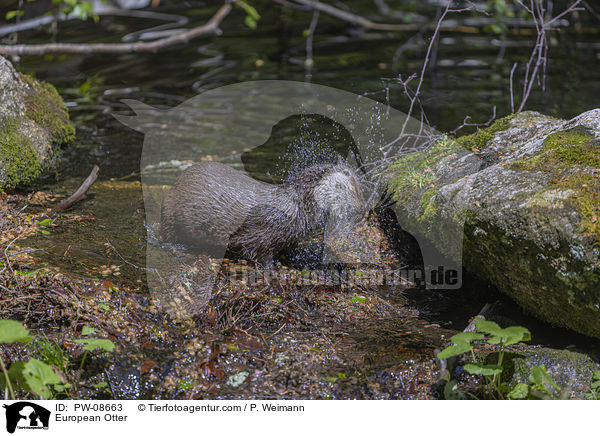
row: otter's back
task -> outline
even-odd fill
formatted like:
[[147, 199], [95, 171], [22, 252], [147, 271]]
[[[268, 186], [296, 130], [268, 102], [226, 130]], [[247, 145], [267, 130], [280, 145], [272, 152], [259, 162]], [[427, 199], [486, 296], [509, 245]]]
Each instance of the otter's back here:
[[179, 177], [163, 201], [161, 223], [161, 230], [167, 241], [199, 246], [226, 246], [230, 236], [242, 225], [251, 210], [272, 196], [275, 186], [252, 179], [243, 173], [223, 164], [212, 162], [200, 162], [186, 169]]

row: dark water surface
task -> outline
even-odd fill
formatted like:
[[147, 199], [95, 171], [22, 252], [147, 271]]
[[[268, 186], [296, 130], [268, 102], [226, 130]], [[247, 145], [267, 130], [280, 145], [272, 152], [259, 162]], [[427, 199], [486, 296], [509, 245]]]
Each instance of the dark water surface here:
[[[253, 2], [262, 16], [256, 31], [244, 25], [244, 12], [237, 8], [222, 23], [223, 34], [218, 37], [200, 38], [185, 46], [176, 46], [153, 54], [23, 57], [20, 68], [56, 85], [70, 105], [72, 117], [79, 126], [78, 143], [100, 144], [100, 150], [92, 152], [75, 152], [77, 164], [62, 172], [63, 175], [82, 175], [89, 169], [80, 160], [105, 164], [101, 177], [123, 176], [137, 169], [143, 137], [117, 123], [105, 111], [126, 109], [119, 101], [127, 97], [160, 107], [172, 107], [202, 91], [241, 81], [270, 79], [308, 81], [304, 60], [306, 56], [304, 31], [309, 27], [311, 13], [282, 8], [269, 1]], [[475, 123], [489, 120], [495, 106], [498, 117], [510, 113], [509, 75], [514, 62], [518, 62], [514, 86], [516, 103], [520, 100], [524, 67], [535, 41], [530, 28], [520, 28], [521, 35], [500, 36], [466, 13], [449, 15], [448, 21], [464, 27], [463, 31], [448, 30], [442, 31], [422, 88], [422, 102], [431, 124], [439, 130], [450, 131], [461, 125], [465, 116], [470, 115]], [[313, 49], [314, 65], [309, 77], [312, 82], [370, 96], [382, 102], [387, 101], [383, 86], [390, 86], [389, 101], [396, 109], [406, 110], [408, 103], [399, 85], [386, 81], [400, 75], [404, 78], [420, 71], [431, 32], [367, 32], [321, 13], [314, 38]], [[597, 19], [590, 17], [579, 35], [567, 30], [552, 35], [547, 87], [543, 93], [536, 86], [526, 108], [567, 118], [600, 105], [600, 42]], [[63, 42], [116, 42], [123, 35], [159, 24], [156, 20], [106, 16], [97, 24], [75, 20], [59, 24], [59, 40]], [[180, 2], [161, 2], [156, 12], [187, 15], [191, 25], [204, 23], [214, 12], [213, 2], [187, 1], [183, 9]], [[387, 1], [392, 8], [403, 12], [404, 20], [413, 24], [433, 22], [439, 10], [435, 2]], [[19, 42], [48, 42], [48, 35], [40, 30], [20, 33]], [[368, 15], [376, 9], [371, 2], [345, 2]], [[75, 91], [82, 85], [90, 85], [87, 93]]]

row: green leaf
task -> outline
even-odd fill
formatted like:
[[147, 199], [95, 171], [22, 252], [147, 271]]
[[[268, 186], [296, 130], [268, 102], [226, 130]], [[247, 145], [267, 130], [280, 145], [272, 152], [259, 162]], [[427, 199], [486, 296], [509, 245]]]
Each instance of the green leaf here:
[[476, 318], [475, 322], [477, 329], [477, 331], [485, 333], [492, 335], [501, 335], [502, 329], [497, 323], [490, 321], [485, 320], [481, 318]]
[[29, 331], [24, 327], [22, 323], [14, 320], [0, 320], [0, 343], [6, 343], [21, 342], [25, 343], [31, 341], [32, 337], [29, 335]]
[[97, 349], [108, 352], [112, 352], [114, 350], [115, 346], [111, 340], [105, 339], [86, 338], [84, 339], [78, 339], [73, 342], [80, 344], [83, 344], [83, 350], [88, 351], [93, 351]]
[[253, 7], [247, 3], [242, 1], [240, 1], [236, 4], [238, 5], [244, 9], [248, 15], [249, 16], [250, 16], [255, 20], [259, 20], [260, 16], [257, 10]]
[[75, 4], [73, 10], [73, 14], [78, 18], [82, 20], [85, 20], [94, 13], [92, 4], [88, 2], [82, 2]]
[[546, 392], [550, 393], [547, 386], [553, 387], [556, 391], [560, 391], [559, 387], [547, 372], [546, 368], [544, 364], [532, 367], [530, 376], [529, 377], [529, 381], [535, 385], [534, 387], [542, 390]]
[[462, 344], [452, 345], [443, 350], [436, 355], [440, 359], [445, 359], [453, 356], [458, 355], [471, 351], [473, 348], [471, 344], [460, 343]]
[[457, 400], [462, 398], [462, 396], [458, 389], [458, 387], [456, 381], [452, 380], [449, 381], [449, 382], [445, 384], [444, 389], [444, 398], [447, 400]]
[[507, 338], [504, 342], [505, 345], [509, 345], [517, 343], [523, 341], [527, 341], [531, 340], [531, 333], [527, 328], [519, 326], [512, 326], [504, 329], [504, 336]]
[[71, 384], [69, 383], [65, 383], [67, 384], [55, 384], [54, 386], [54, 390], [59, 393], [61, 393], [65, 391], [66, 390], [71, 388]]
[[471, 342], [475, 340], [483, 339], [484, 335], [480, 333], [470, 332], [461, 332], [451, 337], [451, 341], [455, 344], [448, 347], [442, 351], [437, 355], [438, 358], [443, 359], [468, 352], [473, 349]]
[[524, 383], [520, 383], [514, 387], [508, 394], [508, 398], [514, 400], [525, 399], [528, 397], [529, 393], [529, 386]]
[[[25, 362], [21, 361], [16, 361], [11, 364], [8, 370], [8, 375], [13, 388], [15, 389], [20, 388], [28, 391], [31, 390], [25, 381], [23, 375], [23, 371]], [[6, 383], [6, 379], [4, 375], [0, 373], [0, 389], [4, 390], [7, 388]]]
[[350, 300], [351, 302], [358, 303], [363, 303], [366, 301], [366, 297], [364, 296], [357, 295], [353, 295]]
[[253, 30], [255, 30], [257, 27], [257, 21], [249, 15], [248, 14], [245, 18], [245, 23], [247, 27]]
[[49, 387], [49, 385], [53, 385], [61, 383], [61, 379], [59, 375], [55, 373], [52, 367], [36, 359], [31, 359], [24, 365], [23, 372], [23, 377], [33, 393], [40, 396], [44, 399], [48, 399], [52, 398], [52, 392]]
[[18, 16], [23, 16], [24, 12], [25, 11], [15, 10], [11, 10], [6, 13], [5, 18], [7, 21]]
[[36, 221], [36, 224], [47, 227], [48, 226], [52, 223], [52, 219], [47, 219], [40, 221]]
[[246, 26], [252, 29], [256, 29], [258, 20], [260, 19], [260, 15], [256, 9], [247, 3], [243, 1], [237, 1], [235, 4], [245, 10], [246, 14], [245, 21]]
[[105, 381], [97, 383], [92, 387], [97, 388], [104, 388], [108, 386], [108, 383]]
[[87, 336], [96, 333], [96, 330], [93, 328], [87, 325], [84, 325], [82, 329], [81, 334], [83, 336]]
[[502, 343], [505, 345], [511, 345], [523, 341], [527, 341], [531, 339], [531, 335], [528, 329], [518, 326], [514, 326], [503, 329], [496, 323], [479, 318], [477, 318], [475, 322], [478, 331], [485, 333], [489, 335], [488, 342], [490, 345], [494, 345]]
[[462, 332], [451, 337], [451, 341], [455, 344], [470, 344], [473, 340], [477, 340], [485, 338], [484, 337], [484, 335], [480, 333], [470, 332]]
[[489, 26], [492, 32], [496, 34], [501, 34], [503, 31], [503, 27], [497, 24], [492, 24]]
[[498, 365], [488, 365], [476, 363], [474, 364], [466, 364], [463, 368], [469, 373], [475, 375], [491, 376], [502, 373], [502, 367]]

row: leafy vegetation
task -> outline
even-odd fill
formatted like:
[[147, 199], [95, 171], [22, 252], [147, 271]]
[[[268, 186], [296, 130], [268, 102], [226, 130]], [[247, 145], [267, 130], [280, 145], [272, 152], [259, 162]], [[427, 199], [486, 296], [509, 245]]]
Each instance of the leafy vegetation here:
[[[50, 399], [55, 398], [57, 394], [68, 393], [71, 385], [65, 378], [71, 364], [69, 356], [61, 344], [44, 337], [35, 340], [33, 350], [32, 350], [39, 359], [29, 358], [27, 362], [21, 361], [14, 361], [7, 370], [4, 360], [0, 354], [0, 366], [4, 375], [0, 382], [0, 388], [5, 389], [12, 399], [16, 399], [15, 390], [30, 392], [33, 396], [43, 399]], [[34, 341], [34, 337], [30, 333], [20, 322], [12, 320], [0, 320], [0, 344], [27, 343]], [[86, 338], [73, 341], [83, 345], [85, 351], [79, 369], [81, 369], [88, 352], [92, 352], [98, 349], [102, 351], [110, 352], [114, 351], [114, 343], [108, 339]], [[94, 329], [84, 325], [82, 335], [88, 336], [95, 333]]]
[[107, 339], [102, 339], [92, 338], [86, 337], [96, 333], [95, 329], [87, 326], [83, 327], [81, 335], [87, 338], [79, 339], [74, 341], [75, 343], [83, 345], [83, 349], [85, 352], [80, 365], [80, 370], [83, 366], [83, 364], [88, 354], [88, 352], [92, 352], [98, 349], [102, 351], [109, 352], [114, 351], [115, 346], [113, 342]]
[[246, 26], [253, 30], [257, 28], [258, 22], [260, 19], [260, 15], [256, 9], [252, 6], [246, 2], [242, 1], [236, 1], [235, 5], [243, 9], [246, 13], [245, 22]]
[[593, 375], [592, 382], [590, 388], [590, 392], [585, 394], [585, 398], [589, 400], [600, 400], [600, 369], [595, 369]]
[[[51, 15], [57, 11], [59, 11], [67, 15], [72, 13], [74, 16], [81, 20], [86, 20], [91, 17], [97, 23], [99, 19], [99, 17], [94, 11], [93, 3], [88, 1], [76, 0], [52, 0], [52, 6], [54, 7], [54, 11], [47, 12], [47, 14]], [[5, 17], [7, 21], [17, 17], [21, 17], [25, 14], [23, 10], [18, 9], [16, 10], [10, 10], [6, 12]], [[30, 3], [38, 0], [25, 0]], [[103, 3], [107, 0], [101, 0]]]
[[[531, 337], [529, 330], [520, 326], [513, 326], [506, 328], [501, 328], [497, 323], [478, 318], [475, 320], [476, 332], [463, 332], [453, 336], [450, 340], [454, 343], [439, 353], [438, 358], [444, 359], [455, 356], [464, 355], [470, 355], [471, 360], [463, 365], [463, 369], [470, 374], [484, 377], [487, 396], [496, 399], [518, 399], [539, 398], [545, 395], [553, 398], [560, 393], [560, 389], [548, 374], [544, 365], [534, 366], [529, 377], [529, 383], [519, 383], [511, 389], [508, 383], [502, 380], [502, 375], [509, 371], [505, 364], [505, 359], [507, 352], [506, 347], [523, 341], [529, 341]], [[495, 362], [481, 361], [477, 359], [474, 350], [474, 344], [477, 340], [483, 342], [489, 346], [496, 347], [497, 358]], [[459, 399], [466, 398], [466, 393], [458, 391], [456, 381], [450, 381], [445, 387], [444, 392], [446, 399]]]

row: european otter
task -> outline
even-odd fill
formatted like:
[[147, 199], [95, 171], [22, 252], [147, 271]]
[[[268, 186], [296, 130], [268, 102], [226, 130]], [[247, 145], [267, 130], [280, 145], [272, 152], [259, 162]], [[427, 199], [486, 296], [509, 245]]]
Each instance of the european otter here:
[[161, 231], [167, 241], [192, 247], [205, 248], [215, 247], [222, 250], [226, 247], [240, 252], [242, 256], [261, 264], [269, 263], [276, 254], [288, 249], [325, 226], [338, 225], [359, 220], [365, 213], [365, 204], [357, 175], [351, 168], [345, 165], [315, 165], [301, 171], [286, 183], [275, 185], [255, 180], [243, 173], [223, 164], [210, 162], [200, 162], [185, 170], [180, 176], [163, 201], [161, 217]]

